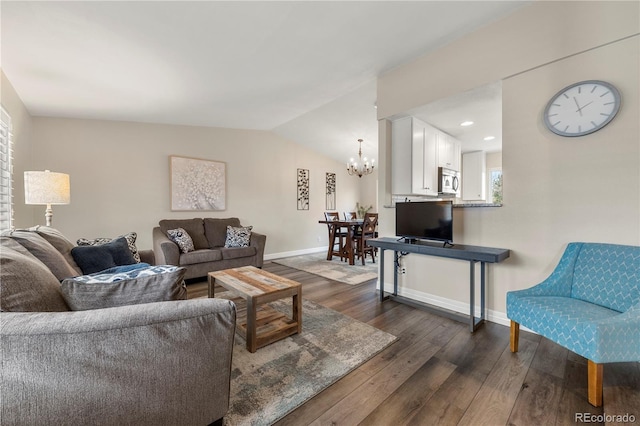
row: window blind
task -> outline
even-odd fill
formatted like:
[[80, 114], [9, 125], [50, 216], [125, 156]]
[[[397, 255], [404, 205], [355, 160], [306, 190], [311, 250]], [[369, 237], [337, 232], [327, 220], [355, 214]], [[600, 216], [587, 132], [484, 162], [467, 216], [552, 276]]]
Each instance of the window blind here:
[[11, 229], [13, 225], [13, 157], [11, 119], [8, 113], [2, 107], [0, 110], [0, 230]]

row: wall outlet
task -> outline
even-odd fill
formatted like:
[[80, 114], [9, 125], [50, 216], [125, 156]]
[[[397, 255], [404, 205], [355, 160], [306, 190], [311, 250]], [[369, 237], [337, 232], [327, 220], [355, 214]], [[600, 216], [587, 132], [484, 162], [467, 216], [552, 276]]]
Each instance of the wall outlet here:
[[318, 236], [317, 239], [318, 242], [321, 242], [321, 236]]

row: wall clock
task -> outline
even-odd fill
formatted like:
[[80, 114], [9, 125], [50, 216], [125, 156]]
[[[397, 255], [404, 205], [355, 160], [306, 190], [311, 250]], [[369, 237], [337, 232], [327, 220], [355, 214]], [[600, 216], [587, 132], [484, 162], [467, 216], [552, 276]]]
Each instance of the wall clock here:
[[588, 80], [569, 85], [561, 90], [551, 98], [544, 111], [544, 122], [548, 129], [561, 136], [573, 137], [586, 135], [598, 131], [609, 123], [616, 115], [620, 107], [621, 98], [619, 92], [612, 84], [597, 80]]

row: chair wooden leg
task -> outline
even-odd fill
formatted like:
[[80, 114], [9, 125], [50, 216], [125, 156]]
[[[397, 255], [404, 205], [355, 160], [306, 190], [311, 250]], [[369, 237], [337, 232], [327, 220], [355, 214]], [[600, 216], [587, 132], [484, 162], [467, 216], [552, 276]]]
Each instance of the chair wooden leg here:
[[512, 353], [518, 352], [519, 334], [519, 323], [515, 322], [516, 321], [511, 320], [510, 327], [510, 348]]
[[332, 260], [333, 253], [335, 244], [335, 234], [334, 230], [330, 227], [327, 229], [329, 230], [328, 247], [327, 259], [328, 261]]
[[599, 407], [602, 405], [603, 383], [603, 365], [594, 362], [588, 359], [588, 399], [589, 403], [595, 407]]

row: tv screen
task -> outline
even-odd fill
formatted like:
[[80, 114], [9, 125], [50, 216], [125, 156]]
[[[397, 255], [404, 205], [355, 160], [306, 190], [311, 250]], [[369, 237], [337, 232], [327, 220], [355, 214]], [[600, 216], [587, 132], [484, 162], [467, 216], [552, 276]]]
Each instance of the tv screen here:
[[405, 238], [443, 241], [451, 243], [453, 238], [453, 208], [452, 201], [429, 201], [425, 202], [402, 202], [396, 203], [396, 235]]

